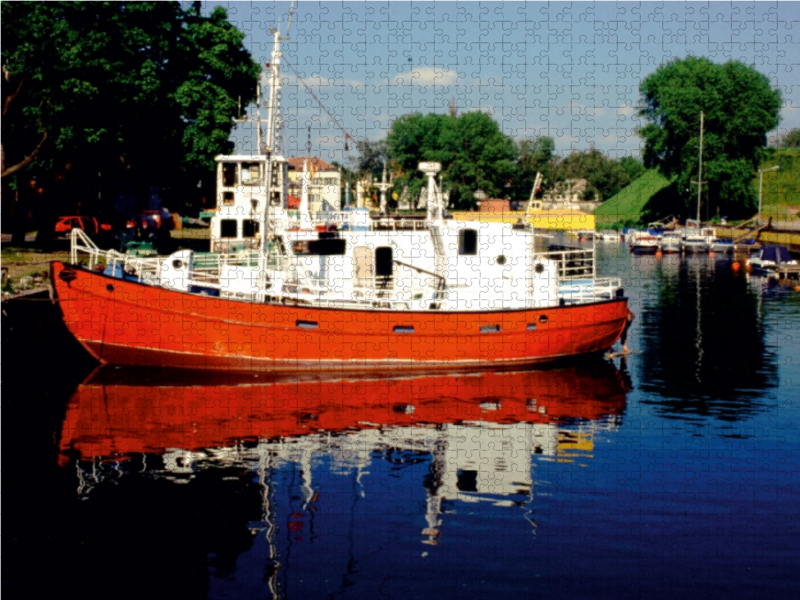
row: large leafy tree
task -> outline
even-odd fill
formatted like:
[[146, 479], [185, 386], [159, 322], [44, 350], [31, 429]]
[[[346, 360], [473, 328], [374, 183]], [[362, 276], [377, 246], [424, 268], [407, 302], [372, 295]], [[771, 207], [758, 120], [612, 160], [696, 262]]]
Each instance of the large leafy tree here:
[[442, 163], [443, 188], [450, 192], [450, 205], [460, 208], [469, 208], [475, 205], [474, 193], [480, 189], [491, 197], [506, 197], [517, 173], [517, 149], [512, 139], [502, 133], [496, 122], [487, 113], [469, 112], [456, 117], [449, 115], [416, 113], [405, 115], [393, 122], [387, 141], [393, 165], [400, 175], [395, 180], [396, 189], [405, 189], [410, 198], [417, 198], [425, 183], [425, 177], [417, 169], [420, 161], [434, 161]]
[[384, 164], [389, 170], [389, 150], [386, 140], [371, 141], [367, 138], [356, 141], [357, 156], [348, 160], [355, 165], [355, 170], [363, 176], [371, 176], [377, 181], [381, 180]]
[[703, 162], [704, 204], [732, 216], [752, 214], [756, 200], [752, 182], [767, 143], [766, 133], [778, 126], [781, 101], [780, 92], [771, 88], [768, 78], [751, 67], [734, 60], [719, 66], [704, 58], [688, 57], [669, 62], [642, 81], [640, 88], [643, 104], [640, 115], [650, 122], [639, 131], [645, 142], [644, 161], [646, 167], [657, 167], [664, 176], [676, 180], [676, 190], [691, 215], [696, 209], [697, 189], [691, 180], [697, 180], [700, 131], [700, 114], [704, 113]]
[[553, 171], [557, 162], [555, 155], [555, 143], [552, 137], [545, 136], [522, 140], [518, 144], [518, 183], [515, 187], [519, 199], [528, 198], [537, 173], [542, 173], [543, 179], [542, 189], [547, 189], [553, 186]]
[[87, 187], [86, 177], [127, 178], [149, 185], [178, 180], [181, 173], [210, 170], [215, 154], [233, 150], [229, 135], [239, 108], [253, 97], [259, 68], [242, 44], [244, 35], [228, 22], [225, 9], [217, 8], [208, 16], [201, 15], [199, 2], [184, 9], [176, 2], [6, 2], [2, 4], [2, 64], [3, 76], [2, 177], [39, 175], [45, 183], [67, 179], [73, 189]]
[[800, 129], [794, 128], [783, 134], [781, 134], [778, 139], [778, 147], [783, 148], [800, 148]]
[[631, 183], [633, 179], [627, 169], [636, 170], [635, 164], [642, 165], [633, 159], [633, 163], [627, 160], [630, 156], [622, 160], [614, 160], [609, 158], [601, 152], [595, 149], [573, 152], [558, 163], [554, 169], [554, 180], [559, 181], [570, 179], [587, 179], [588, 188], [584, 199], [604, 201], [617, 193]]

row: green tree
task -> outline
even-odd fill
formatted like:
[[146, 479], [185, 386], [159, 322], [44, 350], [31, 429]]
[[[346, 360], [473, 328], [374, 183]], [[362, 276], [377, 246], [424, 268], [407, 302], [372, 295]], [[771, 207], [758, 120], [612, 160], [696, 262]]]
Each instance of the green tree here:
[[716, 212], [716, 208], [733, 217], [752, 214], [757, 203], [752, 182], [767, 143], [766, 133], [778, 126], [781, 93], [771, 88], [768, 78], [753, 68], [734, 60], [719, 66], [704, 58], [688, 57], [669, 62], [642, 81], [640, 88], [643, 104], [640, 115], [650, 122], [639, 131], [645, 142], [644, 161], [646, 167], [657, 167], [665, 177], [676, 180], [676, 190], [691, 215], [696, 209], [697, 188], [690, 182], [697, 179], [700, 129], [700, 113], [704, 113], [703, 159], [704, 200], [707, 212]]
[[619, 159], [620, 166], [630, 179], [631, 183], [643, 175], [647, 171], [640, 159], [630, 156], [626, 156]]
[[357, 156], [348, 158], [348, 161], [354, 164], [355, 171], [363, 176], [371, 174], [376, 181], [380, 181], [385, 163], [388, 173], [389, 169], [389, 148], [387, 140], [371, 141], [367, 138], [356, 141]]
[[778, 146], [781, 148], [800, 148], [800, 129], [796, 128], [793, 128], [786, 133], [781, 135], [779, 138]]
[[528, 198], [537, 173], [542, 173], [543, 179], [542, 190], [552, 187], [553, 181], [553, 171], [557, 161], [555, 157], [555, 143], [552, 137], [543, 136], [532, 139], [521, 140], [518, 144], [518, 159], [517, 164], [519, 169], [516, 189], [518, 199]]
[[[2, 175], [4, 179], [26, 170], [49, 182], [67, 181], [75, 191], [91, 185], [82, 179], [102, 173], [104, 178], [136, 180], [148, 185], [175, 181], [181, 173], [211, 170], [214, 155], [234, 150], [228, 138], [239, 106], [253, 99], [259, 68], [242, 44], [244, 35], [228, 22], [226, 10], [217, 7], [208, 17], [201, 15], [199, 1], [184, 10], [178, 2], [8, 2], [2, 4], [2, 58], [3, 80]], [[51, 208], [57, 212], [60, 199]]]
[[417, 168], [420, 161], [434, 161], [442, 163], [442, 177], [444, 189], [449, 192], [451, 205], [460, 208], [472, 208], [475, 204], [474, 192], [481, 188], [489, 197], [504, 197], [509, 195], [517, 173], [516, 161], [517, 151], [513, 140], [501, 132], [496, 122], [487, 114], [478, 112], [469, 112], [454, 118], [449, 115], [415, 113], [403, 116], [393, 122], [387, 141], [392, 162], [399, 175], [395, 180], [396, 189], [403, 189], [409, 198], [416, 200], [426, 180]]
[[554, 169], [554, 180], [559, 181], [564, 181], [568, 179], [586, 179], [588, 186], [583, 199], [588, 200], [604, 201], [617, 193], [632, 182], [632, 178], [625, 169], [622, 162], [608, 158], [605, 154], [595, 149], [584, 151], [574, 152], [559, 162]]

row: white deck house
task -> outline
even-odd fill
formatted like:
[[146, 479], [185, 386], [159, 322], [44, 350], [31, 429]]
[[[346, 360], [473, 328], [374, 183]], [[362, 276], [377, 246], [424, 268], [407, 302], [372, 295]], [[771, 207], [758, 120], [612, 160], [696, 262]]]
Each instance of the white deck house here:
[[[246, 248], [258, 249], [259, 245], [260, 233], [263, 229], [263, 218], [266, 199], [266, 176], [267, 162], [265, 156], [239, 155], [217, 156], [217, 187], [216, 212], [211, 220], [211, 252], [242, 250]], [[273, 175], [273, 202], [281, 202], [288, 182], [286, 171], [288, 166], [284, 157], [275, 157], [273, 161], [275, 173]]]

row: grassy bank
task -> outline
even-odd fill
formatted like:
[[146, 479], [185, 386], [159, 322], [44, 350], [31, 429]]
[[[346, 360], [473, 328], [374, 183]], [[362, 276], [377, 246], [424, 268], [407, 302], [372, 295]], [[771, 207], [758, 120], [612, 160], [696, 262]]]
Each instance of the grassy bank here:
[[605, 229], [618, 229], [639, 224], [646, 206], [655, 194], [668, 186], [670, 182], [655, 170], [651, 169], [617, 194], [606, 201], [594, 211], [598, 230]]
[[4, 247], [0, 256], [2, 264], [2, 292], [12, 293], [43, 285], [49, 281], [49, 263], [53, 260], [69, 261], [69, 251], [44, 252], [40, 250], [25, 248]]
[[[679, 202], [678, 196], [671, 183], [654, 169], [651, 169], [616, 195], [609, 199], [596, 209], [595, 214], [598, 229], [619, 229], [626, 226], [642, 225], [648, 222], [660, 219], [670, 214], [686, 216], [686, 207]], [[800, 149], [782, 149], [776, 151], [762, 163], [761, 168], [766, 169], [778, 165], [780, 170], [765, 172], [763, 176], [762, 215], [779, 220], [795, 219], [800, 211]], [[753, 190], [758, 193], [758, 175], [753, 179]]]

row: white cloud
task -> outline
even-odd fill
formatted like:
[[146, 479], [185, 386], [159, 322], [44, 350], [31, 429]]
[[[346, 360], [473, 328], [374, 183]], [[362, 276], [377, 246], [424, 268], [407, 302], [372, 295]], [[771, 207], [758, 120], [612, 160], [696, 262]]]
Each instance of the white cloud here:
[[394, 79], [395, 83], [400, 85], [404, 84], [407, 85], [411, 84], [421, 86], [433, 85], [442, 86], [448, 86], [454, 84], [458, 78], [458, 72], [446, 68], [436, 67], [419, 67], [408, 72], [397, 75]]

